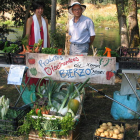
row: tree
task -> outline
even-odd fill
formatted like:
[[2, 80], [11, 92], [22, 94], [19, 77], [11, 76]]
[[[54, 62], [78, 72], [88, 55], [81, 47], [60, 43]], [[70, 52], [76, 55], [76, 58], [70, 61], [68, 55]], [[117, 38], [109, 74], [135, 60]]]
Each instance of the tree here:
[[128, 0], [128, 7], [129, 11], [128, 18], [128, 25], [129, 39], [129, 47], [137, 47], [139, 44], [139, 30], [137, 16], [137, 0]]
[[119, 29], [120, 36], [121, 40], [121, 46], [128, 47], [129, 45], [128, 34], [126, 20], [126, 15], [124, 9], [125, 5], [125, 1], [123, 0], [116, 0], [117, 11], [118, 15]]
[[29, 16], [31, 6], [32, 2], [32, 1], [33, 0], [29, 1], [26, 12], [24, 24], [23, 33], [22, 37], [24, 38], [26, 33], [26, 23]]
[[[52, 4], [51, 11], [51, 35], [52, 37], [55, 36], [56, 28], [56, 0], [51, 0]], [[51, 44], [52, 48], [53, 46], [53, 41]]]
[[[14, 21], [16, 26], [19, 26], [24, 25], [23, 36], [25, 35], [26, 23], [27, 19], [32, 13], [31, 5], [32, 1], [37, 1], [35, 0], [5, 0], [1, 1], [0, 9], [0, 13], [4, 13], [2, 14], [4, 15], [5, 12], [14, 13], [14, 16], [12, 20]], [[40, 1], [44, 1], [45, 5], [44, 14], [45, 18], [46, 16], [47, 18], [50, 22], [51, 16], [51, 1], [42, 0]], [[7, 20], [4, 17], [3, 18], [3, 20]]]

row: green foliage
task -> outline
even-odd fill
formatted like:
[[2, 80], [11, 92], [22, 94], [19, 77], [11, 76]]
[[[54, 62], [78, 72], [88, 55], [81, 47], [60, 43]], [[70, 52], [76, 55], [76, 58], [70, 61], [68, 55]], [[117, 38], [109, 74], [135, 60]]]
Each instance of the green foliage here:
[[8, 25], [4, 24], [3, 23], [0, 27], [0, 32], [4, 37], [5, 34], [9, 34], [9, 32], [16, 32], [16, 31], [8, 28]]
[[59, 135], [63, 135], [61, 136], [65, 135], [64, 136], [69, 134], [69, 131], [74, 129], [74, 126], [75, 122], [74, 122], [72, 117], [70, 115], [66, 115], [65, 118], [64, 116], [62, 120], [60, 120], [61, 130], [59, 134]]
[[65, 136], [69, 134], [69, 131], [74, 129], [75, 122], [74, 121], [71, 115], [67, 115], [61, 119], [57, 118], [56, 119], [54, 115], [53, 117], [48, 120], [41, 116], [36, 116], [36, 118], [31, 117], [34, 115], [34, 111], [32, 109], [25, 117], [23, 125], [20, 126], [18, 130], [19, 134], [23, 134], [28, 135], [30, 132], [30, 130], [34, 130], [38, 131], [39, 135], [39, 137], [43, 137], [42, 136], [47, 134], [47, 135], [51, 136], [53, 132], [55, 132], [57, 136]]
[[23, 125], [20, 126], [18, 130], [19, 134], [23, 134], [28, 135], [31, 129], [33, 129], [39, 131], [39, 132], [41, 135], [40, 136], [43, 136], [42, 133], [43, 135], [43, 131], [41, 125], [42, 120], [43, 122], [43, 117], [41, 117], [41, 116], [36, 119], [32, 118], [32, 114], [33, 116], [32, 111], [32, 110], [28, 113], [27, 114], [25, 117]]
[[14, 22], [10, 20], [5, 20], [7, 21], [1, 21], [0, 25], [2, 26], [4, 24], [8, 26], [13, 26], [14, 24]]
[[65, 48], [65, 41], [66, 35], [66, 31], [65, 27], [62, 26], [64, 25], [59, 25], [61, 26], [57, 26], [56, 31], [55, 33], [54, 33], [50, 31], [50, 41], [52, 45], [53, 43], [53, 47], [58, 48]]
[[109, 22], [110, 21], [114, 23], [116, 22], [117, 24], [118, 18], [117, 20], [117, 16], [107, 15], [109, 16], [97, 15], [95, 16], [97, 17], [93, 17], [92, 14], [90, 18], [94, 21], [94, 24], [101, 24], [103, 22]]
[[6, 41], [4, 47], [3, 51], [7, 53], [13, 52], [14, 53], [15, 52], [18, 45], [16, 44], [10, 44], [10, 46], [8, 46], [8, 41]]
[[68, 1], [66, 0], [57, 0], [57, 3], [62, 4], [60, 5], [67, 4], [68, 4]]
[[58, 54], [58, 49], [56, 48], [49, 47], [51, 48], [42, 48], [42, 49], [41, 53], [50, 54]]
[[[14, 15], [12, 19], [13, 20], [15, 25], [18, 26], [22, 26], [24, 24], [26, 12], [28, 10], [26, 9], [31, 2], [28, 0], [21, 0], [23, 1], [19, 0], [2, 0], [1, 2], [0, 9], [0, 13], [3, 12], [10, 12], [8, 13], [14, 12]], [[48, 20], [52, 19], [51, 18], [51, 1], [41, 0], [44, 1], [45, 5], [44, 12], [44, 16], [47, 17]], [[32, 14], [32, 11], [30, 11], [29, 16]], [[7, 18], [3, 18], [4, 20]]]

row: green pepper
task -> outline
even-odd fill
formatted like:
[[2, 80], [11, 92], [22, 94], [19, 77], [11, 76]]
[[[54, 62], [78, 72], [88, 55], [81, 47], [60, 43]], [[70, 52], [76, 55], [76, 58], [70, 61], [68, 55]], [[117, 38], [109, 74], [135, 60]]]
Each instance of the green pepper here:
[[35, 115], [35, 110], [33, 109], [28, 113], [31, 115]]
[[41, 109], [39, 109], [38, 112], [37, 116], [38, 114], [38, 116], [42, 116]]

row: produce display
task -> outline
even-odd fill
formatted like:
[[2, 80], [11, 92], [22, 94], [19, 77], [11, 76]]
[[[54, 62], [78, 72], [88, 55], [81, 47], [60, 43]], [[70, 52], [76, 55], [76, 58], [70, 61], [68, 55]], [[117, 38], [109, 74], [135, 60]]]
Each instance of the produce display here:
[[105, 122], [101, 124], [96, 130], [94, 134], [95, 136], [100, 137], [108, 138], [115, 139], [121, 139], [122, 140], [124, 138], [124, 134], [125, 130], [124, 125], [120, 124], [114, 124], [111, 122]]
[[[81, 95], [85, 95], [85, 91], [84, 88], [90, 78], [89, 78], [83, 83], [78, 83], [80, 84], [76, 85], [73, 83], [65, 83], [67, 82], [62, 83], [58, 83], [54, 81], [49, 77], [45, 77], [40, 80], [40, 82], [38, 87], [38, 91], [36, 94], [37, 100], [33, 103], [34, 105], [31, 110], [25, 117], [24, 123], [23, 124], [19, 129], [19, 133], [24, 134], [29, 134], [31, 130], [38, 131], [38, 135], [41, 137], [45, 135], [47, 135], [52, 136], [54, 132], [58, 137], [65, 136], [69, 135], [69, 132], [74, 130], [75, 128], [76, 123], [75, 122], [79, 119], [80, 115], [79, 113], [81, 108], [82, 108], [82, 100]], [[46, 78], [49, 80], [42, 86], [40, 86], [41, 81]]]
[[57, 54], [58, 53], [58, 49], [56, 48], [51, 47], [49, 48], [42, 48], [41, 53], [48, 54]]

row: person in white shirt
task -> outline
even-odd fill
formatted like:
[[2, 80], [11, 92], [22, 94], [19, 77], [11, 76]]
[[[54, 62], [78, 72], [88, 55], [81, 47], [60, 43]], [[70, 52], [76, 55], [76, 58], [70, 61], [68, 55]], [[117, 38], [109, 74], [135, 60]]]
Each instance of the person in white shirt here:
[[85, 11], [86, 7], [85, 5], [81, 5], [79, 2], [75, 2], [70, 6], [68, 8], [68, 12], [74, 16], [69, 22], [69, 35], [71, 36], [70, 41], [71, 42], [70, 46], [70, 50], [69, 54], [72, 55], [80, 54], [84, 53], [88, 53], [90, 45], [92, 44], [95, 38], [94, 24], [92, 20], [91, 19], [81, 14]]

